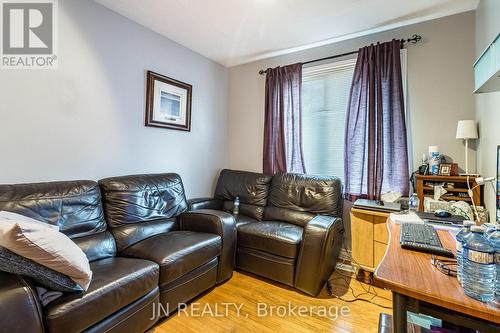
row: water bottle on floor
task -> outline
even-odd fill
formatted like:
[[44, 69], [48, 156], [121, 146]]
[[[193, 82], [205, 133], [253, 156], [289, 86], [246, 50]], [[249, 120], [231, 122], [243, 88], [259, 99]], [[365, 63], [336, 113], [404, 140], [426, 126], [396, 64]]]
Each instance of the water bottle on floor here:
[[463, 257], [462, 252], [463, 246], [467, 237], [471, 234], [470, 228], [475, 225], [475, 221], [464, 221], [463, 224], [463, 228], [457, 233], [456, 238], [456, 248], [457, 270], [457, 278], [460, 284], [462, 284], [463, 262]]
[[463, 270], [462, 281], [465, 294], [475, 299], [485, 302], [489, 302], [493, 300], [495, 288], [496, 269], [494, 260], [495, 254], [495, 250], [491, 243], [485, 238], [484, 234], [485, 228], [478, 226], [471, 226], [471, 230], [472, 234], [466, 239], [463, 249]]
[[494, 298], [496, 303], [500, 304], [500, 225], [496, 225], [495, 229], [497, 229], [495, 231], [491, 233], [488, 239], [493, 246], [495, 250], [495, 263], [496, 269], [495, 290], [495, 294]]

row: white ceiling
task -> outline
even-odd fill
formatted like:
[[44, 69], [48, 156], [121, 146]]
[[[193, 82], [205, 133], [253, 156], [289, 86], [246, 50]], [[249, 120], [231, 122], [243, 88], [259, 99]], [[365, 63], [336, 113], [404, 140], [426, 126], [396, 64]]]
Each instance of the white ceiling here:
[[309, 48], [414, 23], [475, 9], [479, 0], [139, 0], [95, 0], [105, 6], [215, 61], [228, 67], [269, 57]]

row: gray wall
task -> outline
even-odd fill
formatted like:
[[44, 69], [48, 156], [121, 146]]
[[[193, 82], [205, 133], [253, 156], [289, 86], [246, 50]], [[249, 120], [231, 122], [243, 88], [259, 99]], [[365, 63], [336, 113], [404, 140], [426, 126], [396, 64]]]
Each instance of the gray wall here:
[[[496, 176], [496, 146], [500, 144], [500, 133], [499, 129], [500, 119], [500, 92], [494, 92], [475, 95], [476, 111], [477, 119], [479, 123], [479, 128], [478, 169], [481, 174], [486, 177], [492, 177]], [[500, 1], [494, 0], [481, 0], [476, 12], [476, 56], [479, 56], [484, 50], [493, 40], [500, 31]], [[490, 218], [495, 222], [495, 209], [496, 205], [494, 184], [485, 185], [485, 200], [486, 206], [490, 212]]]
[[[226, 156], [227, 84], [227, 69], [220, 65], [159, 35], [119, 15], [92, 1], [62, 0], [59, 4], [59, 70], [0, 71], [0, 160], [0, 183], [8, 183], [76, 179], [97, 179], [108, 176], [138, 173], [165, 172], [178, 172], [183, 178], [188, 196], [209, 195], [217, 172], [224, 164]], [[145, 70], [152, 70], [193, 85], [192, 132], [144, 127], [145, 89]]]
[[[351, 51], [374, 42], [389, 40], [393, 38], [406, 38], [415, 33], [422, 34], [423, 40], [417, 45], [407, 46], [408, 78], [408, 111], [410, 115], [415, 165], [419, 163], [422, 153], [427, 153], [429, 145], [439, 145], [442, 152], [451, 157], [464, 168], [464, 144], [455, 138], [457, 121], [461, 119], [474, 119], [473, 74], [471, 69], [474, 59], [474, 12], [468, 12], [366, 36], [291, 54], [229, 68], [229, 126], [228, 167], [260, 171], [262, 167], [262, 154], [264, 115], [264, 91], [265, 77], [257, 74], [258, 70], [276, 66], [315, 59]], [[476, 158], [475, 151], [471, 149], [469, 165], [475, 166]]]

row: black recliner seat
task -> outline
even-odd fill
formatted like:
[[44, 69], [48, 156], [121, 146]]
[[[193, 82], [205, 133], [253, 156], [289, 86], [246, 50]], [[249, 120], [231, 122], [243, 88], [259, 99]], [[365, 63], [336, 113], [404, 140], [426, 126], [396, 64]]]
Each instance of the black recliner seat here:
[[221, 171], [215, 190], [214, 198], [199, 198], [189, 200], [190, 210], [210, 209], [217, 210], [221, 210], [232, 213], [234, 201], [239, 196], [240, 202], [239, 214], [234, 216], [238, 229], [241, 225], [253, 222], [261, 221], [264, 213], [264, 209], [267, 203], [267, 198], [272, 177], [264, 174], [242, 171], [225, 169]]
[[160, 268], [159, 280], [160, 292], [160, 301], [168, 312], [174, 311], [180, 303], [186, 302], [208, 289], [230, 278], [233, 270], [236, 239], [236, 229], [233, 217], [229, 214], [218, 211], [203, 210], [195, 212], [186, 212], [188, 207], [181, 178], [176, 174], [158, 174], [154, 175], [140, 175], [109, 178], [99, 181], [102, 192], [105, 217], [116, 240], [119, 256], [146, 259], [158, 264]]
[[241, 171], [223, 170], [219, 178], [214, 199], [195, 199], [190, 201], [191, 209], [204, 208], [208, 207], [231, 211], [235, 196], [239, 196], [242, 203], [237, 221], [238, 238], [237, 268], [281, 282], [314, 296], [318, 295], [333, 271], [339, 255], [344, 230], [341, 218], [342, 212], [341, 181], [335, 177], [324, 177], [296, 174], [279, 174], [272, 176]]
[[2, 326], [6, 330], [16, 327], [16, 331], [31, 332], [49, 332], [114, 332], [126, 331], [133, 332], [144, 332], [156, 322], [150, 320], [152, 304], [158, 302], [159, 294], [158, 282], [159, 276], [159, 269], [157, 264], [151, 261], [140, 259], [117, 257], [114, 237], [108, 231], [101, 204], [101, 196], [98, 184], [92, 181], [69, 181], [48, 183], [5, 185], [0, 185], [0, 209], [17, 213], [60, 227], [60, 231], [72, 239], [87, 255], [93, 275], [88, 291], [80, 293], [67, 293], [42, 309], [33, 287], [27, 279], [7, 273], [0, 273], [0, 285], [10, 286], [0, 294], [0, 303], [11, 307], [9, 313], [3, 313]]

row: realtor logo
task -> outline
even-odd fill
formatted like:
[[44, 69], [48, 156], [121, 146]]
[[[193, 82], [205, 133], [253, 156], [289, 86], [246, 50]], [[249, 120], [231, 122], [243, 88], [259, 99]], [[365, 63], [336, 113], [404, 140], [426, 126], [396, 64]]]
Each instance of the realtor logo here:
[[39, 69], [56, 68], [57, 64], [56, 45], [57, 11], [56, 13], [57, 0], [33, 0], [29, 1], [15, 0], [1, 0], [2, 36], [1, 67], [5, 69], [9, 68], [18, 69]]

